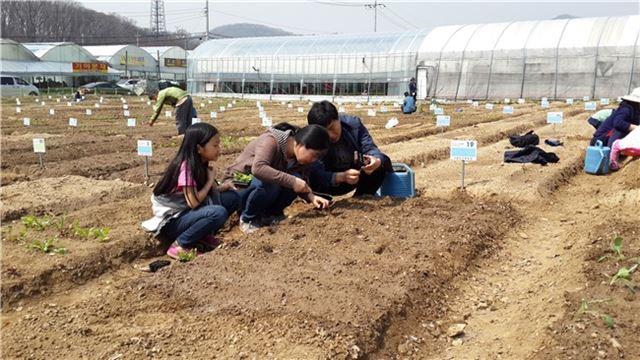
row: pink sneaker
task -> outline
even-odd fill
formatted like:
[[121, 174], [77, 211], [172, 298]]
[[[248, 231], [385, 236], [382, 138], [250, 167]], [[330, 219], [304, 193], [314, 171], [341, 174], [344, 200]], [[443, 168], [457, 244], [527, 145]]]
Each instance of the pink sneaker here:
[[[170, 257], [177, 260], [181, 260], [180, 257], [180, 255], [187, 254], [193, 251], [195, 251], [196, 256], [200, 256], [204, 253], [198, 251], [195, 249], [185, 249], [180, 246], [175, 242], [168, 249], [166, 254]], [[188, 260], [182, 260], [183, 261], [190, 261]]]
[[612, 171], [617, 171], [621, 168], [620, 167], [617, 161], [611, 161], [610, 164], [609, 169]]

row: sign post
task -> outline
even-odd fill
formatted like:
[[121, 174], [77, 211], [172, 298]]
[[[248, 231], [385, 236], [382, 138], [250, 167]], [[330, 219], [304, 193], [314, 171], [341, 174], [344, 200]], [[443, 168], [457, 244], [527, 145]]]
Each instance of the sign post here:
[[450, 126], [450, 116], [444, 115], [437, 115], [436, 118], [436, 126], [441, 128], [441, 134], [445, 133], [444, 132], [444, 128]]
[[465, 174], [465, 161], [477, 161], [477, 141], [473, 140], [452, 140], [450, 150], [450, 160], [461, 160], [462, 164], [461, 173], [461, 189], [464, 190], [465, 188], [464, 184]]
[[33, 146], [34, 152], [38, 154], [39, 158], [39, 164], [40, 168], [44, 168], [43, 159], [43, 155], [46, 151], [45, 146], [45, 142], [44, 138], [34, 138], [33, 141]]
[[563, 112], [548, 112], [547, 115], [547, 123], [549, 124], [553, 124], [553, 127], [554, 135], [557, 136], [556, 124], [562, 124], [563, 120]]
[[144, 156], [145, 161], [144, 172], [144, 180], [145, 178], [144, 184], [148, 186], [149, 174], [149, 157], [152, 156], [152, 141], [148, 140], [138, 140], [137, 142], [138, 156]]

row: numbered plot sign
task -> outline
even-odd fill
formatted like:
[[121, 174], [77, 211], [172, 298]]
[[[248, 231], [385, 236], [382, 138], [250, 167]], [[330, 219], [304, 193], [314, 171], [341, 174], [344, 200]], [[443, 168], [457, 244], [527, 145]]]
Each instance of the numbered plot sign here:
[[479, 102], [477, 101], [473, 101], [472, 104], [473, 107], [477, 107], [479, 106]]
[[60, 103], [60, 99], [59, 98], [55, 100], [57, 101], [55, 102]]
[[96, 108], [99, 108], [101, 106], [99, 105], [101, 104], [98, 103], [94, 104], [95, 109]]
[[232, 103], [233, 104], [235, 105], [236, 104], [236, 100], [233, 100]]
[[139, 156], [152, 156], [152, 151], [153, 153], [152, 146], [152, 141], [148, 140], [138, 140], [137, 143], [137, 151]]
[[267, 127], [271, 127], [273, 123], [272, 124], [272, 119], [266, 116], [262, 118], [262, 126]]
[[72, 106], [72, 103], [71, 102], [67, 102], [67, 106]]
[[593, 111], [597, 109], [597, 106], [595, 102], [588, 102], [584, 104], [584, 109], [586, 110]]
[[86, 109], [86, 115], [92, 115], [92, 110], [90, 109]]
[[198, 123], [202, 122], [201, 121], [201, 119], [197, 118], [192, 118], [192, 125]]
[[204, 103], [200, 103], [200, 107], [204, 107], [206, 105]]
[[103, 97], [100, 97], [99, 102], [102, 103], [103, 103], [104, 99]]
[[16, 103], [17, 105], [21, 105], [21, 103], [19, 99], [17, 97], [16, 99]]
[[136, 118], [128, 118], [127, 121], [127, 126], [130, 127], [136, 127]]
[[123, 113], [124, 116], [126, 117], [130, 116], [130, 111], [128, 110], [124, 110]]
[[368, 109], [367, 114], [368, 116], [375, 117], [376, 115], [376, 111], [372, 109]]
[[210, 100], [208, 100], [208, 104], [212, 104], [212, 101]]
[[433, 110], [435, 115], [443, 115], [444, 113], [443, 109], [441, 108], [436, 108]]
[[125, 110], [129, 109], [128, 105], [126, 104], [125, 104], [121, 107]]
[[165, 117], [171, 118], [170, 117], [172, 116], [172, 112], [170, 111], [165, 111]]
[[567, 98], [566, 100], [566, 104], [571, 105], [574, 103], [574, 99], [572, 98]]
[[226, 108], [224, 106], [220, 106], [219, 109], [220, 112], [224, 112]]
[[609, 98], [601, 98], [600, 100], [600, 104], [603, 105], [609, 105], [610, 103], [610, 102]]
[[450, 156], [450, 160], [477, 161], [477, 141], [473, 140], [451, 140]]
[[287, 107], [289, 108], [293, 108], [293, 105], [292, 104], [288, 104]]
[[211, 112], [210, 113], [210, 117], [213, 118], [217, 118], [217, 112], [213, 111]]
[[346, 111], [344, 107], [340, 106], [338, 109], [338, 112], [341, 113], [345, 113]]
[[521, 98], [517, 100], [517, 103], [520, 104], [525, 104], [525, 99], [523, 99]]
[[263, 111], [259, 111], [259, 118], [262, 119], [265, 117], [266, 117], [266, 112]]
[[256, 105], [257, 107], [261, 107], [261, 102], [260, 101], [256, 101]]
[[304, 113], [304, 108], [302, 107], [298, 107], [297, 110], [299, 113]]
[[45, 106], [45, 102], [43, 100], [41, 103], [41, 106]]
[[388, 111], [387, 107], [383, 106], [380, 108], [380, 112], [385, 113]]
[[54, 115], [55, 114], [55, 110], [53, 109], [49, 109], [49, 115]]
[[503, 113], [506, 114], [513, 114], [513, 107], [509, 106], [504, 106], [503, 109]]
[[541, 103], [541, 107], [544, 108], [549, 108], [549, 106], [550, 106], [548, 101], [542, 101]]
[[356, 104], [355, 108], [359, 109], [363, 107], [362, 106], [361, 104]]
[[451, 126], [450, 125], [450, 116], [440, 115], [439, 114], [436, 118], [436, 126], [441, 127]]
[[23, 118], [23, 125], [26, 126], [30, 126], [31, 124], [31, 119], [27, 117]]
[[563, 112], [548, 112], [547, 115], [547, 123], [552, 124], [562, 124], [563, 120]]
[[281, 101], [281, 105], [285, 105], [287, 103], [285, 101]]
[[584, 96], [583, 98], [583, 102], [584, 100], [585, 102], [590, 100], [590, 97], [588, 96]]
[[504, 101], [505, 104], [509, 104], [511, 101], [511, 99], [509, 98], [505, 98]]
[[78, 122], [77, 118], [69, 118], [69, 126], [72, 127], [76, 127], [78, 126]]
[[21, 113], [21, 108], [20, 107], [16, 107], [16, 113]]
[[486, 103], [488, 104], [485, 104], [485, 109], [488, 110], [493, 110], [494, 106], [494, 105], [490, 103]]
[[45, 153], [46, 151], [45, 146], [45, 142], [44, 138], [34, 138], [33, 141], [33, 148], [35, 153]]
[[233, 104], [229, 103], [227, 104], [227, 108], [232, 108], [233, 106]]

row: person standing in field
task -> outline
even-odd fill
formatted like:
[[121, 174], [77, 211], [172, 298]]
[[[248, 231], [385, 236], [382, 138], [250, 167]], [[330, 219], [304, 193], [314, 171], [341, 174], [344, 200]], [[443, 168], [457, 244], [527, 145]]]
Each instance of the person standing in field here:
[[160, 91], [156, 90], [149, 94], [149, 99], [156, 101], [154, 108], [154, 112], [149, 122], [149, 126], [153, 126], [158, 117], [161, 112], [163, 105], [168, 104], [176, 108], [175, 115], [176, 126], [179, 135], [184, 134], [187, 127], [191, 125], [193, 117], [197, 117], [191, 97], [186, 91], [176, 87], [168, 87]]

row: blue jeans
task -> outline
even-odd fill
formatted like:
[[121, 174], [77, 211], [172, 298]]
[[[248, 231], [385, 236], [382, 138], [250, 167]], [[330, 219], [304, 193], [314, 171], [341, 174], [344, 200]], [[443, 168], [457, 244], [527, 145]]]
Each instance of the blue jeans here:
[[291, 204], [297, 195], [292, 189], [285, 188], [276, 184], [264, 182], [254, 176], [248, 188], [240, 191], [241, 201], [241, 221], [246, 222], [255, 221], [264, 216], [283, 215], [285, 208]]
[[238, 209], [240, 202], [239, 196], [235, 191], [220, 192], [220, 205], [203, 205], [195, 209], [191, 209], [183, 212], [180, 216], [168, 222], [162, 229], [161, 234], [163, 238], [175, 239], [180, 246], [186, 249], [190, 249], [198, 246], [205, 237], [218, 231], [224, 225], [230, 214]]

